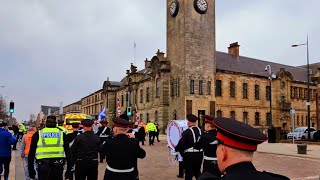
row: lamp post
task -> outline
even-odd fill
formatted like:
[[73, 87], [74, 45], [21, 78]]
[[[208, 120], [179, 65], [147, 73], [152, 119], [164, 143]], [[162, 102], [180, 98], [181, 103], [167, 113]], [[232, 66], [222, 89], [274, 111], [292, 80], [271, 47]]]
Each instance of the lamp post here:
[[306, 102], [307, 107], [307, 111], [308, 115], [307, 114], [308, 130], [308, 139], [310, 139], [310, 76], [309, 59], [309, 54], [308, 39], [308, 35], [307, 37], [307, 42], [302, 44], [297, 44], [291, 45], [291, 47], [295, 47], [302, 46], [306, 45], [307, 47], [307, 104]]
[[270, 83], [270, 98], [269, 96], [270, 100], [270, 105], [269, 103], [270, 109], [270, 114], [269, 121], [268, 125], [271, 130], [273, 126], [272, 125], [272, 94], [271, 90], [272, 86], [272, 81], [273, 75], [271, 70], [271, 66], [269, 65], [268, 64], [265, 68], [265, 71], [268, 71], [269, 75]]

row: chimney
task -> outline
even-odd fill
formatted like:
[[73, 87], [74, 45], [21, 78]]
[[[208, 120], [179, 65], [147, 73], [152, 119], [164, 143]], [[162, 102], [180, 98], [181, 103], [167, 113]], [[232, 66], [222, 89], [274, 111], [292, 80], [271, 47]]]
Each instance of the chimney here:
[[166, 54], [161, 51], [160, 50], [159, 48], [157, 52], [158, 53], [156, 53], [158, 58], [159, 58], [160, 61], [163, 61], [164, 59], [164, 54]]
[[147, 57], [145, 61], [144, 60], [145, 64], [145, 69], [149, 68], [151, 64], [151, 61], [148, 61]]
[[231, 44], [230, 45], [228, 48], [228, 53], [232, 55], [238, 59], [239, 59], [239, 49], [240, 45], [238, 45], [238, 42], [235, 42]]

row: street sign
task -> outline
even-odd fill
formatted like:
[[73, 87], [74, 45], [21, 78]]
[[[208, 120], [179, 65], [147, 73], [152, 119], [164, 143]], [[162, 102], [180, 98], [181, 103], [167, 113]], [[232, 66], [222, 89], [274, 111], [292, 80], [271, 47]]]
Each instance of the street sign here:
[[295, 109], [290, 109], [290, 114], [293, 115], [295, 114]]

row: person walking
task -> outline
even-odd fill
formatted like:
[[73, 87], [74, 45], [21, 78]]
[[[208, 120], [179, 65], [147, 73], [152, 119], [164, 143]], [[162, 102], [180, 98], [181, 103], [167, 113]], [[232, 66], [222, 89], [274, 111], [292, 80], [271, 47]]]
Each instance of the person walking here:
[[203, 117], [205, 118], [204, 122], [205, 122], [204, 126], [205, 132], [200, 137], [200, 138], [193, 148], [198, 149], [203, 149], [204, 154], [203, 169], [202, 173], [209, 171], [219, 177], [221, 174], [218, 168], [216, 152], [217, 146], [216, 136], [217, 132], [213, 124], [214, 117], [206, 115]]
[[[8, 180], [9, 174], [9, 170], [11, 159], [11, 145], [13, 145], [17, 140], [17, 135], [13, 135], [8, 131], [8, 127], [7, 123], [4, 122], [0, 123], [0, 173], [1, 175], [4, 169], [4, 180]], [[0, 180], [1, 180], [1, 176], [0, 175]]]
[[157, 133], [157, 129], [155, 125], [151, 120], [147, 125], [146, 128], [147, 132], [149, 135], [149, 146], [154, 145], [154, 141], [156, 133]]
[[160, 142], [159, 138], [160, 130], [158, 124], [159, 123], [154, 123], [156, 127], [157, 132], [156, 130], [155, 137], [156, 137], [158, 142]]
[[[34, 126], [30, 126], [26, 133], [22, 138], [21, 147], [21, 157], [24, 162], [25, 160], [25, 172], [26, 180], [30, 180], [29, 172], [28, 167], [28, 155], [30, 150], [31, 140], [33, 135], [36, 131], [36, 128]], [[34, 164], [34, 169], [37, 175], [36, 167], [36, 164]]]
[[[107, 138], [111, 137], [111, 130], [108, 126], [107, 128], [108, 122], [106, 121], [102, 121], [104, 120], [100, 121], [100, 122], [102, 126], [100, 127], [99, 128], [97, 134], [100, 138], [100, 145], [102, 145], [107, 139]], [[100, 151], [100, 163], [103, 163], [103, 160], [107, 157], [105, 157], [106, 155], [102, 152], [104, 151]]]
[[34, 179], [36, 173], [34, 169], [34, 160], [37, 159], [38, 175], [38, 180], [63, 180], [63, 174], [65, 161], [67, 161], [67, 169], [65, 173], [66, 180], [67, 178], [68, 180], [71, 173], [71, 165], [70, 160], [71, 156], [70, 151], [69, 144], [66, 138], [66, 134], [57, 127], [57, 122], [55, 116], [48, 116], [47, 118], [45, 127], [33, 135], [31, 141], [30, 149], [28, 157], [28, 165], [29, 175], [31, 179]]
[[145, 138], [146, 134], [146, 131], [144, 126], [142, 122], [141, 122], [139, 126], [137, 139], [138, 139], [139, 142], [142, 142], [143, 147], [144, 145]]
[[146, 152], [140, 147], [137, 141], [133, 140], [126, 134], [129, 126], [133, 124], [127, 120], [121, 118], [113, 118], [114, 126], [114, 139], [107, 139], [105, 144], [103, 146], [103, 150], [106, 155], [108, 164], [105, 171], [104, 180], [136, 180], [135, 168], [137, 161], [137, 157], [142, 159], [146, 156]]
[[289, 178], [284, 176], [263, 171], [257, 171], [252, 163], [254, 151], [257, 151], [257, 146], [267, 140], [267, 137], [259, 130], [241, 122], [233, 119], [225, 118], [217, 118], [212, 122], [217, 129], [217, 136], [216, 136], [218, 143], [216, 151], [218, 162], [218, 167], [221, 173], [224, 174], [223, 177], [218, 177], [208, 171], [204, 174], [200, 176], [198, 180], [213, 180], [217, 179], [224, 180], [244, 180], [248, 179], [261, 180], [289, 180]]
[[201, 173], [200, 171], [203, 158], [203, 154], [202, 150], [198, 150], [194, 148], [195, 144], [201, 135], [202, 134], [200, 128], [196, 126], [196, 122], [198, 119], [195, 115], [191, 114], [188, 114], [187, 117], [188, 122], [188, 126], [189, 128], [184, 131], [183, 130], [182, 136], [177, 145], [175, 148], [175, 151], [180, 153], [183, 157], [184, 166], [185, 170], [185, 180], [192, 180], [193, 176], [197, 179], [199, 177]]
[[100, 140], [98, 136], [94, 134], [93, 129], [92, 131], [93, 120], [89, 119], [85, 119], [81, 121], [82, 126], [83, 124], [84, 133], [81, 134], [75, 137], [74, 143], [73, 143], [71, 148], [72, 158], [72, 162], [71, 160], [72, 165], [75, 165], [75, 179], [78, 180], [97, 180], [98, 178], [98, 154], [100, 142]]
[[21, 123], [19, 127], [19, 142], [21, 140], [23, 136], [26, 131], [26, 127], [25, 127], [24, 123]]
[[[14, 132], [14, 136], [15, 134], [18, 138], [19, 130], [19, 126], [18, 122], [14, 122], [16, 123], [12, 125], [12, 131]], [[17, 150], [16, 146], [18, 141], [15, 141], [14, 145], [13, 146], [12, 150]]]

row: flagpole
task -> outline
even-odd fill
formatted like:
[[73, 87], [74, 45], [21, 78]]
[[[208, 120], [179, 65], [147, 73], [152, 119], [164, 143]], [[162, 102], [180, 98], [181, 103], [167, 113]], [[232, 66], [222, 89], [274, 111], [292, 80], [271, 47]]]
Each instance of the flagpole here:
[[136, 55], [136, 44], [134, 39], [134, 65], [136, 65], [135, 59]]

